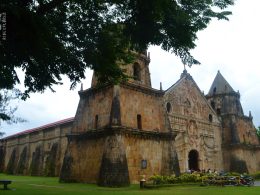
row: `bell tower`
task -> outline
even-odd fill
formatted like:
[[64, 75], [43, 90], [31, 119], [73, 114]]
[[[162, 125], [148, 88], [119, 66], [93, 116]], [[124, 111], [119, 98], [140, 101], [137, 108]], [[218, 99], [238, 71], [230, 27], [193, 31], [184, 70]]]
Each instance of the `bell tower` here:
[[[131, 64], [124, 65], [120, 65], [120, 67], [127, 76], [129, 77], [128, 82], [131, 83], [138, 85], [140, 85], [146, 87], [151, 88], [151, 81], [149, 68], [150, 58], [150, 53], [148, 53], [145, 51], [146, 52], [139, 53], [133, 52], [135, 59]], [[91, 87], [95, 87], [97, 85], [98, 81], [96, 75], [95, 77], [95, 73], [93, 73], [92, 82]]]

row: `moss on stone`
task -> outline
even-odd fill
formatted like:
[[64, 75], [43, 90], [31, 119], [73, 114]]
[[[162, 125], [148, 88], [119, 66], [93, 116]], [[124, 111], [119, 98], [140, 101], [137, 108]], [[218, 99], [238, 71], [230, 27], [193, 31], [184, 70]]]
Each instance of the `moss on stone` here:
[[30, 172], [32, 176], [38, 176], [42, 175], [43, 163], [43, 149], [41, 145], [36, 147], [35, 152], [33, 152], [31, 165], [30, 166]]
[[71, 178], [72, 173], [71, 175], [71, 168], [73, 161], [73, 160], [72, 156], [68, 153], [66, 153], [64, 158], [63, 163], [60, 174], [60, 182], [71, 183], [69, 182], [74, 182], [76, 181]]
[[3, 146], [0, 146], [0, 172], [3, 172], [4, 168], [4, 164], [5, 154], [5, 150]]
[[11, 154], [11, 156], [8, 163], [6, 171], [7, 174], [15, 174], [16, 162], [16, 152], [17, 152], [16, 148], [14, 148]]
[[238, 159], [237, 157], [233, 156], [231, 157], [230, 168], [230, 172], [244, 173], [248, 173], [248, 169], [247, 166], [246, 161]]
[[28, 163], [27, 154], [27, 147], [24, 147], [19, 159], [19, 161], [17, 167], [17, 174], [25, 174], [25, 172], [27, 168], [27, 161]]
[[45, 176], [49, 176], [53, 177], [56, 176], [56, 171], [55, 171], [57, 159], [58, 147], [58, 143], [54, 143], [51, 148], [51, 150], [46, 159], [45, 164], [44, 174]]

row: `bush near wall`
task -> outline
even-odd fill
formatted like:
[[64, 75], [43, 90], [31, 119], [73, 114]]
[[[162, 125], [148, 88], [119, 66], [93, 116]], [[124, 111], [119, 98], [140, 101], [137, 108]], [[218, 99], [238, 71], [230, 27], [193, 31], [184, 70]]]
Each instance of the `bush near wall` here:
[[[155, 175], [149, 178], [148, 183], [150, 182], [151, 183], [154, 185], [174, 184], [187, 183], [202, 183], [203, 180], [208, 177], [219, 177], [219, 175], [217, 174], [211, 173], [213, 174], [205, 173], [196, 173], [197, 172], [190, 174], [191, 173], [186, 173], [182, 174], [178, 177], [174, 176], [176, 175], [169, 176]], [[228, 172], [224, 174], [221, 175], [224, 176], [239, 176], [242, 174], [235, 172]], [[260, 171], [254, 174], [252, 174], [250, 175], [256, 179], [260, 179]]]
[[257, 172], [253, 174], [249, 174], [256, 180], [260, 180], [260, 171]]
[[185, 173], [183, 174], [182, 174], [178, 177], [174, 176], [176, 175], [167, 176], [155, 175], [149, 178], [149, 182], [150, 180], [154, 185], [167, 184], [185, 183], [197, 183], [202, 182], [202, 176], [204, 175], [197, 173], [188, 174], [190, 173]]

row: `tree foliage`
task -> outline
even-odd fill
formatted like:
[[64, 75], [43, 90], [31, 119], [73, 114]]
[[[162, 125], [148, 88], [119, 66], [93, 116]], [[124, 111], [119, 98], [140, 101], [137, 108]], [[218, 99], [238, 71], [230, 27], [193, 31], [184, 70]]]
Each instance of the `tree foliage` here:
[[1, 0], [1, 13], [7, 13], [7, 40], [0, 45], [0, 89], [12, 89], [20, 80], [16, 72], [19, 67], [25, 72], [24, 86], [26, 87], [25, 96], [31, 92], [44, 91], [47, 87], [51, 88], [55, 84], [60, 84], [62, 75], [67, 75], [71, 81], [72, 87], [84, 77], [84, 72], [87, 67], [95, 70], [99, 79], [105, 81], [118, 81], [125, 76], [116, 62], [127, 63], [131, 60], [131, 49], [140, 52], [145, 50], [150, 45], [160, 45], [164, 50], [173, 52], [181, 58], [184, 63], [190, 65], [200, 63], [188, 52], [195, 47], [196, 33], [206, 28], [212, 18], [225, 19], [231, 14], [227, 9], [229, 5], [233, 5], [233, 0]]
[[13, 101], [18, 100], [21, 96], [22, 95], [20, 91], [16, 89], [11, 90], [7, 90], [3, 89], [4, 90], [0, 90], [0, 127], [1, 125], [1, 121], [3, 121], [9, 123], [9, 124], [14, 123], [21, 122], [25, 122], [25, 120], [21, 118], [17, 117], [14, 116], [14, 112], [17, 110], [17, 106], [13, 106]]

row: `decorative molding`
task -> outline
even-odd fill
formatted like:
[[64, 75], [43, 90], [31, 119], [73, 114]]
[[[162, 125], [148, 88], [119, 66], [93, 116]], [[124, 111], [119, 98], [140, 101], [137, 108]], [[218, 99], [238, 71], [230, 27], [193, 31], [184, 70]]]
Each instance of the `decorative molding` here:
[[109, 127], [102, 129], [96, 130], [92, 130], [82, 133], [75, 133], [67, 134], [68, 140], [70, 141], [75, 140], [96, 139], [117, 134], [124, 135], [128, 137], [134, 137], [146, 139], [165, 140], [174, 140], [177, 134], [176, 134], [173, 132], [160, 132], [141, 130], [136, 130], [131, 128], [119, 126], [112, 126], [114, 127]]

